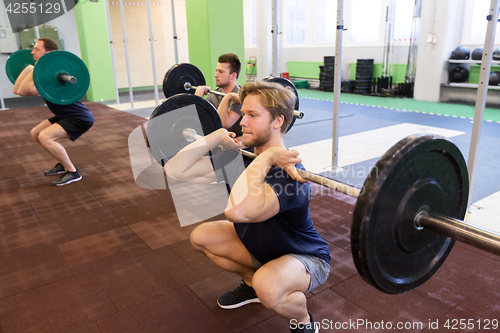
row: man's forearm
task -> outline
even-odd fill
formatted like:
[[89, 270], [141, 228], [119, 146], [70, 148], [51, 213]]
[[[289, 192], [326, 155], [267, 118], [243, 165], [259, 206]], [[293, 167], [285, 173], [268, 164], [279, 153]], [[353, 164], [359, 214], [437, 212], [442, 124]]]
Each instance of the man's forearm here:
[[219, 114], [223, 128], [228, 128], [233, 124], [229, 124], [230, 120], [229, 115], [229, 108], [230, 100], [225, 98], [223, 98], [217, 110]]
[[164, 167], [164, 169], [168, 177], [179, 180], [188, 180], [191, 174], [190, 169], [209, 151], [209, 147], [206, 143], [204, 138], [195, 141], [181, 150], [168, 161]]
[[17, 94], [21, 96], [35, 96], [39, 94], [35, 86], [33, 79], [33, 71], [31, 71], [23, 78], [17, 90]]
[[272, 163], [272, 157], [268, 154], [262, 154], [255, 158], [252, 162], [240, 176], [235, 183], [232, 189], [226, 210], [226, 215], [230, 221], [237, 223], [240, 222], [246, 223], [262, 221], [276, 214], [279, 209], [276, 196], [271, 187], [265, 183], [265, 178], [271, 167]]
[[30, 65], [29, 65], [27, 66], [26, 66], [16, 79], [15, 84], [14, 82], [13, 93], [17, 95], [21, 86], [21, 85], [28, 74], [32, 73], [34, 66]]

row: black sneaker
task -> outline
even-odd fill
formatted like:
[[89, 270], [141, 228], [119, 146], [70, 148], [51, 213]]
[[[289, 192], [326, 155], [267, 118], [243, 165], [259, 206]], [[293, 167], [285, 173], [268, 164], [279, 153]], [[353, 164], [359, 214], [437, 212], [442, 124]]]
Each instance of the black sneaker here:
[[315, 323], [311, 314], [312, 313], [308, 313], [310, 318], [310, 323], [306, 324], [297, 324], [292, 322], [291, 327], [291, 333], [318, 333], [319, 331], [319, 325], [315, 324]]
[[53, 168], [48, 170], [44, 171], [44, 174], [47, 176], [61, 174], [65, 172], [65, 168], [64, 167], [61, 163], [57, 163]]
[[75, 182], [81, 180], [82, 178], [81, 174], [77, 171], [74, 172], [66, 171], [65, 172], [61, 177], [54, 181], [52, 181], [52, 184], [56, 186], [61, 186]]
[[217, 302], [220, 307], [224, 309], [235, 309], [250, 303], [260, 303], [260, 301], [256, 294], [254, 289], [250, 286], [248, 286], [244, 281], [239, 287], [232, 291], [227, 292], [219, 298]]

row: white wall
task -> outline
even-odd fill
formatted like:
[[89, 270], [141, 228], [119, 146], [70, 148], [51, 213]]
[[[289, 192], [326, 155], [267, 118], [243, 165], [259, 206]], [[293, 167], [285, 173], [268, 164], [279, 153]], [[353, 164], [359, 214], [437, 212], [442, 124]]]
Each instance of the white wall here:
[[[462, 26], [464, 11], [464, 4], [462, 0], [422, 0], [422, 6], [421, 35], [418, 52], [416, 72], [414, 97], [415, 99], [433, 102], [438, 102], [440, 98], [440, 89], [441, 83], [447, 81], [447, 62], [452, 51], [460, 44], [462, 31]], [[428, 36], [435, 36], [435, 43], [426, 42]]]
[[[73, 53], [80, 57], [80, 50], [78, 36], [74, 11], [72, 10], [65, 14], [45, 24], [51, 25], [59, 29], [59, 36], [63, 41], [65, 50]], [[0, 54], [0, 88], [2, 91], [4, 98], [20, 97], [12, 93], [13, 85], [8, 78], [5, 72], [5, 64], [10, 54]], [[0, 17], [4, 14], [0, 13]]]

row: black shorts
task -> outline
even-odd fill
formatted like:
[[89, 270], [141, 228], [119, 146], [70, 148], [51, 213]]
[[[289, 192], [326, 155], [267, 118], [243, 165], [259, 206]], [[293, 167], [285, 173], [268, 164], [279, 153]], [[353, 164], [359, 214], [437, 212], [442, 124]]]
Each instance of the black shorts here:
[[71, 140], [74, 141], [91, 128], [93, 124], [93, 122], [86, 121], [73, 117], [61, 118], [54, 116], [48, 119], [51, 124], [58, 123], [66, 132], [70, 137]]

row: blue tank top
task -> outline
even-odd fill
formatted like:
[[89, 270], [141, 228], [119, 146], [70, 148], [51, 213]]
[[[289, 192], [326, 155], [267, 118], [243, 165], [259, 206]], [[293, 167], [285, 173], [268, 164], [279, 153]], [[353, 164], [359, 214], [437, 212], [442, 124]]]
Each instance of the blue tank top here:
[[[233, 223], [238, 236], [249, 252], [259, 261], [263, 264], [287, 254], [306, 254], [313, 255], [330, 263], [330, 252], [327, 244], [315, 229], [310, 214], [309, 205], [311, 194], [310, 183], [301, 183], [292, 179], [287, 173], [279, 168], [272, 167], [265, 178], [265, 182], [271, 186], [275, 192], [279, 201], [280, 207], [279, 213], [271, 218], [262, 222], [254, 223]], [[241, 155], [233, 151], [222, 152], [211, 157], [212, 163], [217, 176], [220, 180], [224, 180], [229, 189], [246, 167], [250, 164], [252, 160], [242, 156], [242, 163], [238, 161]], [[297, 169], [304, 169], [303, 164], [297, 164]]]

